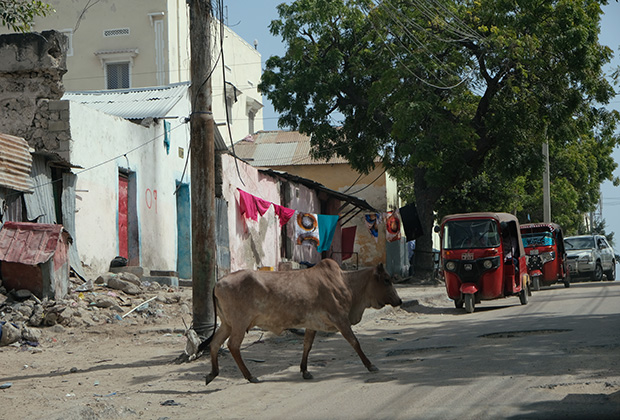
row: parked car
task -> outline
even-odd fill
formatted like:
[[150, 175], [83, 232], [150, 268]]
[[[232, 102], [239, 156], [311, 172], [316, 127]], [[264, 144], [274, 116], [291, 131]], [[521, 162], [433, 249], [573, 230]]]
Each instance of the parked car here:
[[583, 235], [578, 236], [567, 237], [564, 241], [567, 254], [568, 266], [569, 271], [572, 278], [588, 278], [593, 281], [601, 281], [604, 273], [609, 281], [615, 280], [616, 270], [616, 258], [613, 250], [603, 235]]

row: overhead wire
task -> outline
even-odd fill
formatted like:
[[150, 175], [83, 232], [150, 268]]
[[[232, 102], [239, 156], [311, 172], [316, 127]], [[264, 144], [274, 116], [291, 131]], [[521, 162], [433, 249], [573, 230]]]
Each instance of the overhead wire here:
[[[117, 160], [124, 157], [127, 159], [127, 155], [136, 151], [165, 136], [165, 132], [152, 138], [120, 154], [114, 156], [91, 166], [84, 168], [75, 171], [74, 174], [77, 175], [90, 171], [106, 164]], [[50, 181], [39, 184], [33, 186], [33, 189], [42, 188], [42, 187], [55, 184], [57, 182], [61, 182], [62, 178]], [[5, 195], [7, 198], [21, 194], [23, 192], [16, 192]], [[183, 125], [185, 125], [181, 123], [170, 129], [171, 132], [177, 129]]]
[[[225, 104], [226, 120], [227, 129], [230, 142], [232, 155], [236, 158], [237, 157], [235, 153], [231, 127], [231, 116], [229, 115], [228, 96], [226, 93], [226, 71], [224, 53], [224, 42], [223, 44], [224, 36], [223, 9], [224, 9], [223, 0], [218, 0], [217, 4], [219, 7], [220, 16], [219, 20], [220, 34], [220, 55], [222, 58], [222, 68], [224, 103]], [[244, 187], [245, 183], [241, 175], [237, 159], [234, 159], [235, 164], [238, 177]]]
[[[387, 36], [378, 28], [381, 27], [389, 28], [375, 21], [376, 19], [372, 10], [366, 11], [370, 23], [374, 30], [380, 37], [383, 41], [386, 49], [401, 65], [406, 70], [419, 81], [431, 87], [439, 89], [452, 89], [463, 83], [465, 79], [460, 78], [459, 83], [450, 86], [446, 85], [441, 86], [435, 83], [431, 82], [420, 76], [408, 66], [390, 45], [391, 43]], [[401, 41], [399, 36], [387, 29], [394, 40], [404, 49], [409, 52], [409, 56], [415, 60], [422, 69], [426, 67], [417, 56], [417, 54]], [[386, 13], [392, 20], [392, 21], [402, 28], [407, 28], [400, 21], [395, 18], [393, 13], [386, 9]], [[418, 40], [411, 34], [410, 38], [412, 42], [422, 49], [426, 49], [422, 42]], [[440, 82], [439, 76], [433, 73], [433, 77]], [[382, 5], [376, 5], [375, 9], [378, 10]], [[439, 66], [445, 66], [443, 63], [439, 62]], [[431, 56], [431, 59], [436, 61], [436, 59]], [[411, 33], [407, 29], [406, 33]]]

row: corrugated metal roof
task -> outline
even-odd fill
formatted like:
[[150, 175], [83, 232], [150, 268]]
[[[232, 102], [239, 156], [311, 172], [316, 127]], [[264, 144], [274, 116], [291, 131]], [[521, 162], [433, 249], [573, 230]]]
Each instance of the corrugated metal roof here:
[[297, 131], [259, 131], [251, 136], [251, 141], [243, 140], [234, 145], [235, 155], [257, 167], [274, 167], [296, 165], [313, 165], [343, 163], [347, 165], [348, 161], [340, 157], [334, 157], [328, 161], [324, 159], [320, 159], [316, 160], [310, 157], [311, 144], [310, 143], [310, 137], [302, 134]]
[[345, 194], [328, 188], [321, 184], [315, 181], [294, 175], [284, 172], [277, 171], [270, 169], [262, 170], [259, 171], [274, 177], [278, 177], [304, 185], [312, 189], [326, 193], [335, 198], [350, 204], [360, 209], [375, 212], [378, 211], [375, 209], [363, 199], [350, 195]]
[[165, 86], [155, 87], [108, 90], [65, 92], [62, 99], [80, 103], [99, 110], [108, 114], [128, 119], [161, 118], [166, 117], [168, 113], [184, 96], [188, 94], [189, 81]]
[[5, 134], [0, 134], [0, 185], [17, 191], [26, 192], [33, 192], [33, 183], [30, 174], [32, 166], [32, 158], [28, 144], [23, 138], [18, 137]]
[[47, 262], [53, 255], [56, 250], [60, 237], [64, 229], [62, 225], [13, 222], [5, 222], [0, 231], [0, 260], [8, 262], [20, 263], [28, 265], [35, 265]]

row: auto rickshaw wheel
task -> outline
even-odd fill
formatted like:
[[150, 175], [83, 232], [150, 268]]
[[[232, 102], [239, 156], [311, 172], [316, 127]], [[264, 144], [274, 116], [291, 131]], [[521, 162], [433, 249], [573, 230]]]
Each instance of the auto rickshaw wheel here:
[[454, 303], [456, 308], [459, 309], [463, 308], [464, 303], [463, 299], [457, 298], [459, 299], [455, 299]]
[[532, 277], [532, 290], [535, 291], [539, 291], [540, 289], [540, 280], [539, 276], [536, 276]]
[[565, 288], [569, 288], [570, 286], [571, 285], [569, 276], [566, 276], [564, 280], [563, 281], [564, 286]]
[[473, 313], [475, 304], [474, 299], [474, 295], [472, 294], [465, 294], [464, 297], [464, 304], [466, 312], [471, 313]]
[[525, 305], [528, 303], [528, 294], [527, 290], [529, 288], [526, 286], [524, 286], [519, 293], [520, 304]]

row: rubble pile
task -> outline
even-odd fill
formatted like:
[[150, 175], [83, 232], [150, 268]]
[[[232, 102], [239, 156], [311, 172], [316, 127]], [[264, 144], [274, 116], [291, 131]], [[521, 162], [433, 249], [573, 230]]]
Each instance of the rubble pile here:
[[108, 273], [101, 276], [94, 281], [90, 280], [85, 282], [72, 278], [71, 292], [61, 300], [40, 299], [27, 290], [15, 290], [7, 291], [0, 282], [0, 346], [18, 342], [37, 343], [41, 334], [39, 329], [56, 325], [69, 328], [82, 327], [92, 327], [102, 324], [116, 323], [145, 324], [154, 324], [168, 318], [191, 314], [191, 294], [179, 288], [141, 281], [135, 274], [124, 273]]

